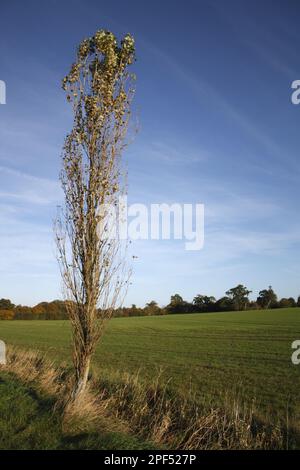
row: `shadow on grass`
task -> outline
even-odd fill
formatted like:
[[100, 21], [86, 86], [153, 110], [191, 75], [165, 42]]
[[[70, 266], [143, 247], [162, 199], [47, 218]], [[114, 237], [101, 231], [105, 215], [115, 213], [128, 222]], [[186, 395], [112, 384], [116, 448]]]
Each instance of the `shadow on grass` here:
[[62, 431], [62, 418], [58, 413], [53, 411], [54, 400], [25, 385], [12, 374], [1, 371], [0, 378], [0, 449], [13, 450], [36, 449], [61, 449], [65, 450], [72, 449], [90, 449], [119, 450], [152, 449], [151, 445], [140, 441], [133, 436], [116, 432], [90, 432], [67, 435]]

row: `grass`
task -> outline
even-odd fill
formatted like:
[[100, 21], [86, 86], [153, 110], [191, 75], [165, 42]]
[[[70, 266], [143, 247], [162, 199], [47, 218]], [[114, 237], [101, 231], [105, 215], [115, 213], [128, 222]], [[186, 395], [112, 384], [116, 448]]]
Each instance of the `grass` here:
[[[79, 442], [88, 449], [97, 448], [107, 449], [107, 442], [111, 448], [123, 449], [125, 442], [132, 449], [182, 449], [186, 450], [207, 449], [279, 449], [299, 447], [299, 434], [291, 427], [287, 428], [278, 420], [262, 421], [254, 406], [247, 406], [239, 399], [227, 399], [218, 406], [201, 406], [189, 391], [183, 396], [163, 385], [158, 379], [152, 384], [144, 384], [138, 376], [122, 375], [116, 380], [90, 379], [88, 388], [80, 402], [68, 408], [64, 408], [71, 386], [72, 376], [65, 367], [59, 367], [38, 353], [9, 347], [8, 360], [5, 371], [10, 373], [10, 379], [20, 379], [22, 384], [26, 384], [31, 396], [41, 397], [41, 405], [34, 415], [30, 414], [29, 424], [31, 430], [42, 426], [46, 433], [38, 433], [33, 442], [37, 444], [37, 448], [49, 448], [48, 437], [49, 431], [57, 440], [56, 448], [64, 448], [66, 442], [76, 449]], [[15, 448], [32, 448], [31, 434], [25, 433], [25, 442], [13, 425], [4, 430], [6, 442], [14, 444]], [[4, 403], [5, 427], [12, 412], [7, 406], [12, 395], [9, 389]], [[23, 419], [25, 405], [21, 393], [20, 407], [17, 411]], [[57, 421], [59, 426], [50, 432]], [[47, 413], [45, 420], [42, 418]]]
[[0, 381], [0, 450], [33, 450], [42, 449], [46, 450], [57, 449], [61, 450], [78, 449], [128, 450], [151, 449], [153, 446], [127, 433], [118, 432], [88, 431], [82, 432], [81, 430], [65, 432], [59, 412], [53, 412], [54, 401], [52, 397], [41, 393], [34, 387], [26, 385], [12, 374], [1, 372]]
[[[230, 397], [238, 397], [244, 403], [254, 404], [258, 415], [263, 420], [275, 425], [278, 419], [291, 430], [299, 430], [300, 414], [300, 368], [291, 363], [291, 343], [300, 337], [300, 308], [263, 311], [239, 312], [208, 314], [199, 314], [115, 319], [110, 322], [102, 342], [97, 349], [93, 364], [93, 376], [104, 383], [120, 382], [120, 378], [125, 372], [135, 376], [139, 370], [139, 381], [147, 386], [152, 384], [162, 368], [160, 381], [168, 384], [168, 389], [179, 395], [191, 394], [199, 405], [218, 407]], [[63, 360], [68, 362], [70, 355], [70, 334], [69, 323], [65, 321], [1, 321], [0, 326], [0, 338], [10, 344], [46, 352], [47, 356], [59, 363]]]

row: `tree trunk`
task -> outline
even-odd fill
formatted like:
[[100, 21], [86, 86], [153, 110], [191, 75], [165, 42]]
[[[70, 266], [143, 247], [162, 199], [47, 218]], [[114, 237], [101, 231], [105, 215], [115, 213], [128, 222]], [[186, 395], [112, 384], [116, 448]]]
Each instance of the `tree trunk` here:
[[78, 400], [86, 389], [90, 367], [90, 361], [91, 359], [89, 355], [83, 362], [80, 366], [80, 367], [81, 368], [76, 370], [76, 378], [71, 397], [71, 401], [74, 402]]

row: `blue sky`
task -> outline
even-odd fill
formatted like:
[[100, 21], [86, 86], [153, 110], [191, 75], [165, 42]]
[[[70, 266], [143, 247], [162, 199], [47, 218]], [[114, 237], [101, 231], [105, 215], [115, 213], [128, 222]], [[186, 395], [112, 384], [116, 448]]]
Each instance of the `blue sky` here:
[[0, 13], [0, 77], [7, 85], [7, 104], [0, 107], [0, 297], [9, 297], [16, 303], [29, 304], [60, 297], [61, 287], [55, 258], [52, 223], [61, 195], [58, 179], [62, 141], [72, 122], [71, 112], [59, 84], [73, 60], [76, 44], [100, 28], [110, 29], [119, 37], [130, 31], [136, 39], [137, 61], [134, 66], [137, 77], [137, 89], [134, 107], [140, 123], [140, 131], [126, 153], [129, 172], [129, 201], [148, 204], [161, 202], [204, 203], [206, 212], [204, 250], [186, 252], [182, 241], [139, 241], [134, 243], [135, 260], [131, 287], [125, 303], [142, 305], [153, 298], [165, 305], [176, 291], [189, 300], [199, 293], [221, 296], [226, 290], [239, 283], [247, 285], [255, 293], [271, 284], [280, 296], [300, 296], [299, 252], [300, 248], [299, 182], [300, 172], [299, 148], [300, 106], [291, 105], [291, 82], [300, 78], [300, 34], [298, 24], [300, 6], [298, 1], [201, 0], [140, 2], [136, 1], [28, 1], [2, 3]]

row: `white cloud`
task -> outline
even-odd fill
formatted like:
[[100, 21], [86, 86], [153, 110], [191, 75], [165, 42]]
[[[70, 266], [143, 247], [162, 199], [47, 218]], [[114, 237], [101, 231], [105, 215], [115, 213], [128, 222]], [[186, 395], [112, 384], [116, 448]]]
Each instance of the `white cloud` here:
[[49, 204], [54, 204], [60, 201], [62, 196], [60, 186], [58, 182], [53, 180], [34, 176], [2, 166], [0, 166], [0, 200], [15, 200], [20, 202], [23, 204], [36, 204], [40, 205]]

